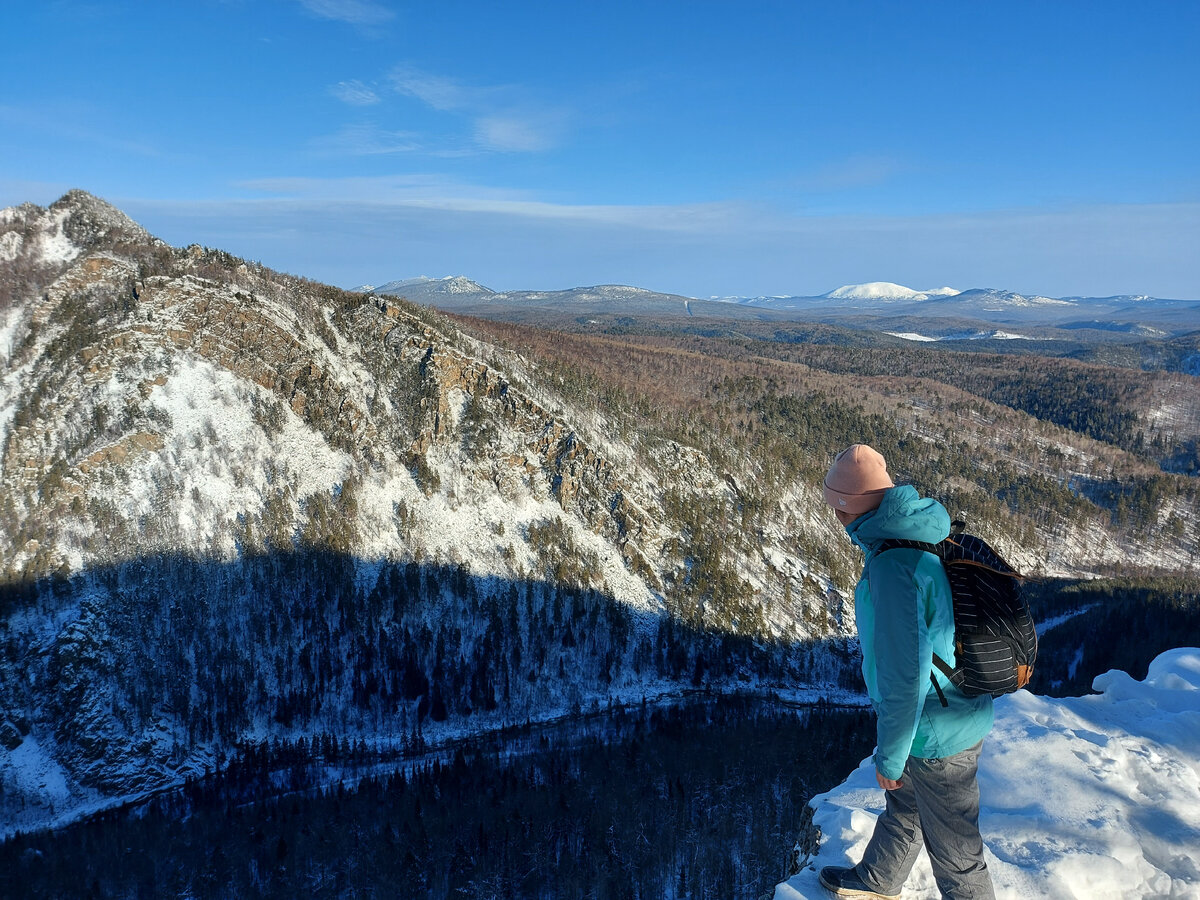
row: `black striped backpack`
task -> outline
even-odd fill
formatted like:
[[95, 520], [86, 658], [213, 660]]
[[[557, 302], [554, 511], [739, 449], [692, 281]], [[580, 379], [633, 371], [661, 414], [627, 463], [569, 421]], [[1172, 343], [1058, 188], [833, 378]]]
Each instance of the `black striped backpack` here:
[[[934, 654], [933, 663], [964, 695], [971, 697], [987, 694], [997, 697], [1023, 688], [1030, 681], [1037, 655], [1037, 635], [1029, 607], [1020, 590], [1022, 578], [983, 538], [962, 532], [965, 523], [955, 521], [955, 532], [938, 544], [903, 540], [886, 540], [879, 546], [877, 553], [901, 547], [920, 549], [938, 556], [943, 563], [951, 589], [955, 627], [955, 666]], [[943, 706], [948, 705], [942, 690], [931, 673], [931, 678]]]

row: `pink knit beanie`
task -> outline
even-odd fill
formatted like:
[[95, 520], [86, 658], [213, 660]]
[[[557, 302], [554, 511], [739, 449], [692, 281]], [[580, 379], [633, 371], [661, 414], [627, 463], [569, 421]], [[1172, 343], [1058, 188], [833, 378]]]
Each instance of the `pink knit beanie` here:
[[881, 501], [883, 492], [895, 486], [887, 472], [886, 463], [882, 455], [868, 445], [854, 444], [837, 455], [824, 481], [824, 500], [835, 509], [857, 516], [877, 507]]

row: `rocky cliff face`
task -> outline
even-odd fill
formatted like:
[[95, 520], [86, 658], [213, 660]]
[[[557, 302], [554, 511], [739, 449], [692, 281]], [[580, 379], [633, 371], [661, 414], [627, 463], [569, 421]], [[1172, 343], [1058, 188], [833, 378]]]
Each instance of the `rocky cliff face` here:
[[663, 503], [734, 506], [734, 479], [685, 446], [620, 436], [596, 409], [567, 401], [528, 360], [460, 334], [449, 321], [392, 298], [352, 294], [272, 272], [202, 247], [169, 248], [97, 198], [74, 191], [46, 210], [25, 206], [0, 214], [1, 441], [0, 566], [5, 580], [0, 702], [6, 793], [36, 804], [30, 770], [59, 790], [58, 807], [144, 790], [213, 765], [234, 742], [254, 733], [410, 733], [414, 727], [486, 727], [618, 695], [662, 691], [695, 678], [708, 641], [741, 635], [771, 641], [779, 653], [728, 668], [728, 678], [798, 675], [787, 653], [821, 679], [837, 678], [838, 663], [813, 656], [814, 642], [849, 634], [830, 614], [828, 574], [788, 546], [741, 540], [720, 565], [735, 592], [707, 591], [702, 609], [676, 591], [694, 563], [694, 540]]
[[[594, 410], [572, 408], [518, 356], [465, 338], [449, 323], [392, 298], [368, 298], [277, 275], [204, 248], [168, 249], [97, 198], [74, 192], [44, 212], [25, 207], [6, 215], [21, 225], [12, 268], [41, 274], [23, 293], [10, 291], [5, 316], [4, 474], [8, 497], [0, 560], [12, 580], [81, 572], [94, 565], [163, 551], [232, 559], [242, 546], [288, 548], [305, 535], [331, 538], [312, 517], [317, 500], [351, 482], [360, 501], [339, 525], [335, 549], [367, 558], [406, 559], [426, 553], [471, 561], [473, 569], [504, 575], [543, 570], [522, 535], [529, 522], [554, 517], [599, 555], [617, 584], [601, 573], [592, 586], [648, 608], [661, 606], [663, 588], [682, 561], [667, 550], [681, 539], [662, 510], [661, 495], [668, 489], [738, 501], [733, 478], [687, 448], [622, 441]], [[745, 579], [763, 587], [776, 632], [791, 630], [790, 611], [775, 609], [783, 584], [772, 585], [758, 547], [734, 563]], [[458, 528], [453, 535], [423, 525], [481, 518], [516, 526], [503, 549]], [[824, 575], [794, 558], [795, 595], [825, 596]]]

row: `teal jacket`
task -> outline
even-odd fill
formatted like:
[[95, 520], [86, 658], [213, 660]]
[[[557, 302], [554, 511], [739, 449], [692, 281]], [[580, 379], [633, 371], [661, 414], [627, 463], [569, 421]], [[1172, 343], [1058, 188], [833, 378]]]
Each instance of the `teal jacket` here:
[[[992, 697], [967, 698], [931, 665], [933, 652], [953, 664], [954, 630], [951, 594], [943, 567], [938, 557], [917, 549], [899, 548], [877, 555], [876, 550], [885, 539], [903, 539], [937, 543], [949, 535], [951, 519], [943, 506], [933, 499], [921, 498], [912, 486], [903, 485], [887, 490], [879, 507], [855, 519], [845, 528], [854, 543], [867, 553], [864, 568], [855, 590], [855, 614], [863, 655], [863, 675], [877, 718], [876, 768], [884, 777], [899, 781], [909, 756], [941, 759], [972, 747], [988, 733], [993, 723]], [[932, 671], [949, 704], [944, 708], [929, 678]]]

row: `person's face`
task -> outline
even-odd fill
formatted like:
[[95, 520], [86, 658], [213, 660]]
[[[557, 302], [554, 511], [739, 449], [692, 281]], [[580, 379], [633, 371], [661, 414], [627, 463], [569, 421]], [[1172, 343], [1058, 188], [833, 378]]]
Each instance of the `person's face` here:
[[842, 510], [834, 509], [834, 514], [843, 527], [847, 526], [855, 520], [857, 516]]

